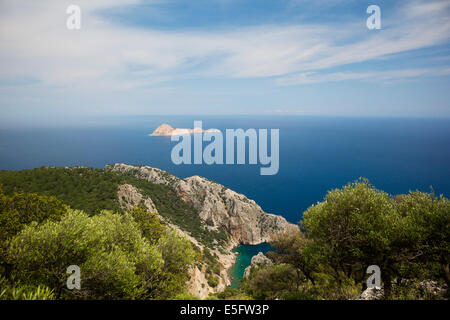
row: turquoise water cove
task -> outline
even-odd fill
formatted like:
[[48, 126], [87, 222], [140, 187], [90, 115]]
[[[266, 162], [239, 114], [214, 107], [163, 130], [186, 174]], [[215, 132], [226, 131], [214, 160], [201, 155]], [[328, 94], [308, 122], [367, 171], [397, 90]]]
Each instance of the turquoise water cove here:
[[256, 256], [259, 252], [266, 253], [272, 250], [272, 247], [267, 243], [263, 243], [258, 245], [241, 245], [234, 249], [233, 252], [237, 252], [238, 254], [235, 265], [233, 267], [230, 272], [232, 277], [232, 281], [231, 288], [237, 288], [239, 282], [243, 277], [246, 266], [247, 267], [250, 265], [251, 259], [255, 254]]

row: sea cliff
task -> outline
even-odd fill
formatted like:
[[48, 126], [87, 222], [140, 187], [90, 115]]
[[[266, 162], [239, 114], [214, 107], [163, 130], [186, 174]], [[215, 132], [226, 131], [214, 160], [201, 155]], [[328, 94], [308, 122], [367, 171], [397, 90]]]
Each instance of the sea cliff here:
[[[135, 166], [120, 163], [106, 166], [105, 170], [132, 176], [138, 179], [157, 184], [165, 185], [171, 188], [183, 201], [196, 209], [205, 228], [213, 232], [225, 231], [226, 241], [215, 241], [212, 250], [221, 267], [219, 284], [214, 288], [209, 285], [204, 275], [204, 271], [197, 267], [191, 270], [190, 292], [204, 298], [210, 293], [221, 291], [231, 283], [229, 272], [235, 261], [236, 257], [232, 249], [240, 244], [258, 244], [269, 241], [272, 234], [287, 232], [298, 227], [288, 222], [281, 216], [264, 212], [256, 202], [220, 184], [199, 176], [194, 176], [182, 179], [160, 169], [147, 166]], [[152, 200], [139, 194], [138, 190], [123, 185], [118, 189], [122, 196], [127, 195], [127, 206], [136, 202], [143, 203], [147, 206], [149, 210], [154, 210]], [[173, 225], [180, 233], [204, 250], [205, 246], [187, 231]]]

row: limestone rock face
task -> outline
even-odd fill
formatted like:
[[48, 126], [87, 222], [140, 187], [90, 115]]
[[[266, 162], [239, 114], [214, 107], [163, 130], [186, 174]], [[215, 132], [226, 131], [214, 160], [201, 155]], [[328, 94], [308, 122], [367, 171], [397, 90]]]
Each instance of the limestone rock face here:
[[202, 299], [206, 298], [209, 294], [210, 293], [215, 292], [207, 285], [207, 281], [204, 273], [197, 267], [193, 267], [189, 272], [190, 272], [190, 279], [187, 284], [188, 289], [189, 293], [197, 296], [201, 298]]
[[265, 266], [272, 265], [273, 263], [272, 261], [261, 252], [258, 253], [258, 254], [252, 257], [251, 262], [251, 266]]
[[189, 270], [190, 275], [190, 279], [187, 283], [188, 291], [189, 293], [197, 296], [203, 299], [207, 298], [209, 294], [223, 291], [229, 283], [224, 282], [223, 278], [219, 277], [219, 284], [213, 288], [208, 285], [208, 282], [205, 276], [206, 272], [205, 270], [201, 270], [195, 266]]
[[273, 264], [273, 262], [261, 252], [258, 253], [258, 254], [252, 257], [250, 266], [247, 267], [244, 271], [244, 278], [247, 278], [250, 274], [251, 269], [252, 267], [265, 266], [269, 266]]
[[117, 195], [118, 197], [119, 205], [126, 210], [130, 210], [139, 205], [143, 205], [151, 212], [158, 213], [157, 209], [155, 205], [152, 200], [148, 197], [144, 197], [135, 187], [129, 184], [124, 184], [119, 186]]
[[180, 181], [174, 185], [175, 192], [187, 202], [194, 206], [199, 212], [201, 219], [210, 222], [216, 227], [223, 227], [232, 237], [237, 242], [245, 244], [257, 244], [268, 241], [271, 234], [285, 231], [295, 226], [288, 223], [283, 217], [265, 213], [254, 201], [249, 199], [245, 196], [229, 189], [219, 184], [202, 177], [197, 176], [193, 176]]
[[228, 232], [233, 242], [245, 244], [258, 244], [269, 241], [271, 234], [284, 232], [296, 229], [297, 226], [286, 221], [283, 217], [265, 212], [252, 200], [243, 195], [229, 189], [222, 185], [199, 176], [194, 176], [184, 179], [180, 179], [162, 170], [146, 166], [139, 167], [123, 164], [114, 164], [106, 167], [106, 169], [132, 175], [137, 178], [158, 184], [164, 184], [170, 186], [182, 200], [191, 205], [198, 210], [201, 219], [214, 229], [222, 227]]
[[383, 288], [366, 288], [368, 289], [364, 290], [360, 296], [360, 300], [378, 300], [383, 299], [384, 293], [384, 292]]
[[[205, 222], [207, 228], [216, 230], [222, 227], [229, 235], [229, 241], [221, 248], [215, 248], [211, 251], [218, 257], [218, 262], [221, 266], [221, 271], [219, 277], [219, 283], [215, 288], [210, 287], [205, 276], [205, 271], [194, 266], [190, 271], [190, 280], [188, 284], [188, 291], [202, 298], [206, 298], [209, 293], [219, 292], [232, 282], [228, 271], [235, 264], [236, 256], [231, 250], [240, 243], [245, 244], [257, 244], [269, 241], [271, 234], [297, 229], [297, 226], [286, 221], [283, 217], [266, 213], [252, 200], [219, 184], [202, 177], [195, 176], [184, 179], [180, 179], [165, 171], [147, 166], [134, 166], [123, 164], [106, 165], [105, 170], [109, 170], [157, 184], [168, 185], [185, 202], [197, 209], [201, 220]], [[154, 208], [152, 200], [143, 196], [131, 185], [123, 185], [119, 187], [118, 197], [122, 207], [129, 208], [142, 202], [149, 208]], [[201, 249], [205, 247], [188, 233], [166, 221], [170, 226]], [[261, 255], [268, 260], [262, 253], [252, 260], [252, 264], [263, 263]]]
[[[419, 283], [416, 283], [408, 279], [404, 279], [399, 282], [398, 283], [398, 279], [394, 279], [392, 285], [392, 289], [399, 285], [404, 286], [411, 286], [416, 289], [423, 293], [433, 296], [438, 297], [438, 296], [442, 297], [448, 289], [446, 285], [440, 285], [437, 281], [428, 279], [424, 280]], [[368, 288], [362, 292], [359, 298], [361, 300], [379, 300], [384, 298], [384, 285], [380, 288]]]

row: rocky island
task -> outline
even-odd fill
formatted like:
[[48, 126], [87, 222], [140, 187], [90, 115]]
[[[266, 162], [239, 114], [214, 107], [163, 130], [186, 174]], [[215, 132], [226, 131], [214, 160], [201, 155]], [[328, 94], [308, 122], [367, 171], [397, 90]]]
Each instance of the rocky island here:
[[149, 135], [152, 136], [167, 136], [176, 135], [191, 134], [198, 133], [215, 132], [219, 132], [219, 130], [215, 129], [206, 129], [206, 130], [199, 128], [196, 127], [192, 129], [182, 128], [174, 128], [168, 124], [164, 123], [163, 123]]

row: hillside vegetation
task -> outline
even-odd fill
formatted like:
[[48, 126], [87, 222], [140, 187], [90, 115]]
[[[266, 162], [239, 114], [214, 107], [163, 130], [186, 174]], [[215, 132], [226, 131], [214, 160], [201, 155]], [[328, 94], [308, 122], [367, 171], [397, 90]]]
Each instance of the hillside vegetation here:
[[0, 184], [5, 194], [11, 195], [15, 192], [35, 193], [43, 195], [56, 197], [72, 208], [81, 210], [90, 215], [95, 215], [104, 210], [123, 213], [123, 209], [119, 205], [117, 197], [118, 186], [126, 183], [134, 185], [142, 194], [150, 197], [155, 204], [160, 215], [187, 232], [203, 244], [213, 248], [215, 241], [222, 243], [226, 240], [226, 236], [222, 230], [216, 231], [205, 228], [196, 209], [180, 199], [170, 187], [138, 179], [132, 176], [101, 169], [96, 169], [80, 167], [71, 168], [49, 167], [41, 167], [36, 169], [17, 171], [0, 171]]
[[[209, 252], [206, 247], [212, 248], [225, 239], [223, 231], [207, 230], [199, 217], [197, 210], [180, 199], [170, 187], [138, 179], [132, 176], [104, 170], [80, 167], [70, 168], [43, 167], [30, 170], [14, 171], [0, 171], [0, 282], [7, 288], [2, 297], [34, 297], [35, 291], [45, 296], [51, 291], [55, 297], [84, 298], [170, 298], [186, 292], [186, 281], [189, 280], [188, 266], [205, 267], [208, 271], [208, 277], [212, 285], [220, 269], [216, 255]], [[63, 233], [70, 231], [56, 225], [46, 225], [51, 221], [56, 223], [70, 215], [76, 215], [75, 222], [85, 225], [97, 225], [99, 231], [118, 216], [124, 216], [131, 214], [119, 205], [118, 196], [118, 187], [124, 184], [131, 184], [143, 195], [151, 198], [163, 220], [158, 219], [158, 224], [151, 222], [154, 214], [139, 206], [132, 210], [132, 218], [138, 223], [139, 231], [133, 231], [139, 233], [152, 245], [157, 246], [159, 241], [164, 243], [170, 255], [180, 252], [179, 256], [171, 262], [171, 276], [163, 280], [161, 274], [154, 280], [158, 284], [141, 282], [142, 287], [150, 286], [155, 289], [150, 292], [131, 293], [124, 287], [113, 294], [101, 294], [101, 292], [85, 292], [76, 297], [68, 296], [63, 289], [62, 279], [67, 278], [61, 264], [57, 270], [40, 270], [37, 264], [22, 265], [27, 257], [14, 255], [9, 249], [18, 241], [29, 241], [30, 245], [22, 250], [30, 250], [27, 254], [34, 256], [38, 240], [34, 238], [38, 233], [53, 236], [57, 229], [62, 233], [47, 241], [55, 241], [55, 247], [60, 238], [77, 239], [93, 235], [96, 231], [91, 229], [88, 233], [72, 235]], [[172, 223], [204, 245], [203, 253], [195, 244], [175, 236], [165, 221]], [[20, 277], [37, 268], [42, 273], [58, 274], [59, 280], [26, 279]], [[55, 257], [60, 255], [49, 248], [40, 248]], [[20, 238], [25, 229], [29, 232], [29, 239]], [[17, 286], [17, 282], [11, 279], [20, 279], [26, 286]], [[95, 255], [103, 256], [105, 252], [100, 251], [92, 254], [92, 260]], [[77, 251], [82, 249], [68, 246], [67, 250]], [[135, 258], [124, 258], [124, 263], [128, 264], [130, 259], [134, 262]], [[156, 288], [163, 283], [166, 289]], [[52, 260], [42, 256], [41, 264], [45, 260]], [[182, 261], [184, 268], [176, 267]], [[161, 235], [170, 233], [171, 237]], [[189, 259], [193, 254], [196, 259]], [[164, 274], [164, 269], [158, 269]], [[130, 268], [137, 268], [132, 264]], [[64, 251], [60, 246], [58, 250]]]
[[[189, 241], [181, 237], [171, 229], [161, 224], [156, 215], [138, 207], [123, 214], [105, 211], [92, 215], [68, 207], [54, 197], [25, 193], [15, 193], [9, 197], [0, 190], [0, 249], [0, 299], [167, 299], [186, 292], [186, 282], [189, 278], [188, 270], [199, 257]], [[71, 265], [77, 265], [82, 271], [83, 284], [80, 290], [69, 290], [66, 285], [67, 277], [66, 268]]]
[[241, 290], [252, 297], [259, 299], [358, 299], [366, 286], [366, 282], [369, 276], [366, 271], [369, 266], [376, 265], [380, 268], [382, 291], [378, 293], [386, 299], [437, 299], [448, 298], [450, 282], [450, 200], [442, 196], [438, 197], [432, 193], [414, 192], [393, 197], [382, 191], [378, 190], [366, 180], [358, 180], [339, 189], [329, 191], [324, 200], [312, 206], [306, 211], [300, 224], [301, 230], [273, 237], [271, 243], [275, 250], [266, 254], [274, 263], [269, 266], [251, 268], [251, 275], [241, 283]]
[[[228, 238], [219, 231], [209, 231], [195, 208], [180, 199], [169, 186], [149, 182], [127, 174], [88, 168], [40, 168], [15, 172], [0, 171], [0, 299], [172, 299], [189, 297], [186, 285], [191, 267], [196, 266], [202, 269], [210, 287], [217, 286], [220, 269], [213, 248]], [[341, 188], [329, 191], [322, 202], [313, 205], [305, 211], [299, 229], [272, 236], [271, 241], [274, 251], [267, 254], [270, 264], [252, 266], [246, 278], [242, 280], [238, 289], [228, 288], [224, 291], [210, 296], [211, 299], [358, 299], [366, 288], [367, 266], [378, 265], [381, 271], [381, 297], [388, 299], [445, 299], [449, 298], [450, 271], [450, 200], [432, 193], [414, 192], [403, 195], [392, 196], [374, 187], [367, 180], [361, 179]], [[119, 206], [117, 191], [121, 184], [131, 184], [142, 194], [151, 198], [163, 220], [143, 206], [138, 205], [127, 211]], [[83, 271], [83, 290], [68, 291], [66, 267], [77, 264]], [[205, 246], [202, 250], [176, 232], [163, 221], [169, 221], [189, 233]]]

